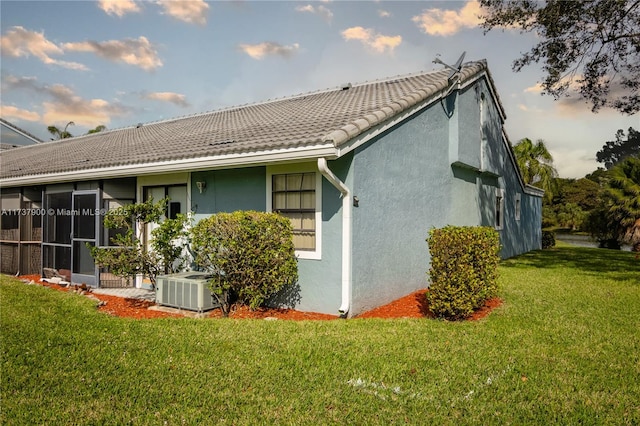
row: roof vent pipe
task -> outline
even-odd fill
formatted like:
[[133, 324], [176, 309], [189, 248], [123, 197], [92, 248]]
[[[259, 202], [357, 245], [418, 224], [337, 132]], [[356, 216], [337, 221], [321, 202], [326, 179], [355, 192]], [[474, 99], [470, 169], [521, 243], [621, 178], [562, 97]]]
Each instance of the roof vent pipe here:
[[318, 158], [317, 163], [318, 169], [321, 173], [335, 188], [339, 190], [342, 196], [342, 300], [339, 312], [341, 316], [346, 317], [350, 309], [352, 288], [352, 213], [351, 190], [329, 169], [325, 158]]

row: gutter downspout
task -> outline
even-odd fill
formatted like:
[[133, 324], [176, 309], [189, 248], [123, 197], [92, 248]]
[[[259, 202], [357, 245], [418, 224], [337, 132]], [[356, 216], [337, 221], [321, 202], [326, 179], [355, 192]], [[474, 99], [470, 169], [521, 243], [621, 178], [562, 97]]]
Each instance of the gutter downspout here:
[[352, 214], [351, 191], [328, 167], [326, 158], [318, 158], [317, 163], [318, 169], [321, 173], [335, 188], [339, 190], [342, 196], [342, 206], [343, 210], [342, 217], [342, 302], [339, 311], [341, 316], [346, 317], [349, 311], [351, 302], [352, 280]]

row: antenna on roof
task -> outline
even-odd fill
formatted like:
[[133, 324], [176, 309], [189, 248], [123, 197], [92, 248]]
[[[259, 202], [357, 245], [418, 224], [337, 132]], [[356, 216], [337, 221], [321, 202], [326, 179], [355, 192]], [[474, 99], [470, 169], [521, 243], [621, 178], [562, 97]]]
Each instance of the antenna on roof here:
[[448, 76], [448, 80], [451, 81], [455, 75], [459, 73], [462, 67], [462, 61], [463, 61], [466, 54], [466, 51], [464, 51], [454, 65], [452, 66], [443, 62], [443, 61], [439, 59], [438, 54], [436, 57], [433, 61], [433, 63], [439, 64], [451, 70], [450, 74]]

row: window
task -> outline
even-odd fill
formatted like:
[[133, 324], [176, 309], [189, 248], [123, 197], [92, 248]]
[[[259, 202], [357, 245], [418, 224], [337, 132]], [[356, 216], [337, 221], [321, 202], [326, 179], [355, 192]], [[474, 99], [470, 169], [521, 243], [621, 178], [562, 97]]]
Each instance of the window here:
[[[168, 197], [169, 201], [166, 207], [165, 217], [172, 219], [176, 218], [178, 214], [182, 213], [183, 214], [187, 213], [187, 186], [182, 184], [178, 184], [174, 185], [169, 185], [147, 186], [143, 187], [143, 199], [146, 201], [152, 198], [154, 203], [156, 203]], [[151, 240], [151, 234], [152, 230], [158, 227], [158, 224], [153, 223], [148, 226], [144, 234], [145, 244], [149, 244]]]
[[154, 204], [168, 197], [169, 199], [167, 206], [166, 216], [171, 219], [175, 219], [178, 213], [186, 213], [186, 185], [173, 185], [169, 186], [150, 186], [144, 187], [143, 194], [144, 201], [151, 199], [152, 197]]
[[268, 210], [278, 213], [290, 219], [293, 227], [293, 240], [297, 255], [302, 258], [320, 259], [320, 231], [321, 219], [319, 174], [306, 168], [286, 167], [288, 168], [274, 167], [268, 175]]
[[504, 190], [497, 188], [495, 198], [495, 229], [499, 230], [503, 229], [504, 223]]
[[515, 197], [515, 218], [518, 222], [520, 220], [521, 214], [521, 195], [519, 192]]

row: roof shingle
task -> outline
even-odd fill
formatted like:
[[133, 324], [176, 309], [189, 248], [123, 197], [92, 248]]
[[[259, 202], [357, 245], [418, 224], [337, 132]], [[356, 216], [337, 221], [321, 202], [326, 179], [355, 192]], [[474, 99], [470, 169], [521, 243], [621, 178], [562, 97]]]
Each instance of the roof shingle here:
[[[8, 150], [0, 153], [0, 180], [31, 175], [48, 175], [73, 171], [118, 167], [137, 164], [144, 165], [166, 161], [299, 148], [321, 145], [339, 146], [372, 127], [381, 124], [411, 107], [448, 88], [447, 69], [355, 85], [345, 90], [341, 88], [280, 99], [108, 131]], [[461, 83], [488, 70], [485, 61], [466, 63], [460, 73]]]

